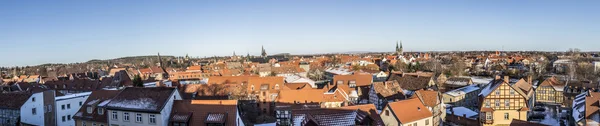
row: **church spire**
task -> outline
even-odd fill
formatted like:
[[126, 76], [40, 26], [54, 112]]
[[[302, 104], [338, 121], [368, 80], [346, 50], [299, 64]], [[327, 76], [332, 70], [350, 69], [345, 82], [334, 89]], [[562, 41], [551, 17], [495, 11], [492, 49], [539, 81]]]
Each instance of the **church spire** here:
[[402, 42], [401, 41], [397, 41], [396, 46], [396, 55], [403, 55], [403, 51]]
[[262, 51], [261, 49], [261, 55], [262, 57], [266, 57], [267, 55], [266, 50], [265, 52], [264, 46], [261, 46]]

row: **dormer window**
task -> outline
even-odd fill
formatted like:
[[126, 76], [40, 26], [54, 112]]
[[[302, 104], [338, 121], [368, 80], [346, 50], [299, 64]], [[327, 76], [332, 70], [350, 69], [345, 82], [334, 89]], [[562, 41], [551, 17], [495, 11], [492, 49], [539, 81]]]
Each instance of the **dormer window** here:
[[104, 111], [104, 108], [98, 108], [98, 114], [103, 115]]
[[87, 107], [87, 113], [92, 113], [93, 111], [92, 107]]

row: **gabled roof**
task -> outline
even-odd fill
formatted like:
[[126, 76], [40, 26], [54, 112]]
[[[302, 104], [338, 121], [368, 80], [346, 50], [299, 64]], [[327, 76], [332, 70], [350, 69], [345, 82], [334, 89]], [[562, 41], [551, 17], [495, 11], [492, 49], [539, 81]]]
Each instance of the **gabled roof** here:
[[588, 95], [585, 99], [585, 119], [590, 119], [594, 118], [591, 116], [594, 114], [600, 114], [600, 92], [589, 92], [589, 97]]
[[285, 80], [284, 82], [284, 77], [250, 77], [248, 80], [248, 90], [250, 90], [253, 85], [255, 87], [255, 91], [259, 91], [264, 89], [260, 89], [262, 88], [268, 88], [264, 90], [275, 91], [279, 89], [275, 89], [275, 88], [277, 84], [280, 88], [280, 89], [284, 86]]
[[431, 79], [431, 76], [422, 76], [419, 74], [408, 74], [410, 73], [403, 74], [399, 74], [393, 73], [395, 74], [390, 75], [388, 79], [388, 81], [397, 81], [402, 88], [408, 90], [415, 90], [424, 89], [428, 87]]
[[376, 122], [371, 119], [368, 113], [359, 110], [337, 109], [306, 109], [302, 110], [293, 110], [294, 123], [298, 125], [304, 125], [311, 126], [309, 125], [336, 126], [347, 126], [354, 125], [365, 124], [372, 123], [370, 121]]
[[375, 93], [379, 96], [384, 98], [388, 98], [388, 100], [399, 99], [403, 99], [406, 97], [404, 93], [403, 94], [403, 90], [399, 84], [395, 81], [387, 81], [385, 82], [374, 82], [372, 87], [374, 92]]
[[355, 74], [353, 75], [334, 75], [332, 84], [333, 83], [337, 83], [338, 81], [342, 81], [343, 84], [349, 85], [350, 83], [350, 81], [354, 81], [357, 87], [358, 86], [366, 86], [370, 85], [373, 81], [373, 76], [369, 74]]
[[163, 109], [173, 93], [178, 93], [175, 88], [162, 87], [144, 88], [133, 87], [129, 87], [124, 89], [107, 104], [108, 109], [122, 110], [133, 111], [150, 112], [159, 113]]
[[421, 100], [425, 106], [431, 107], [435, 107], [436, 105], [440, 104], [438, 92], [437, 91], [423, 90], [417, 90], [419, 91], [415, 91], [414, 95], [410, 98], [417, 98]]
[[419, 99], [406, 99], [408, 100], [403, 100], [401, 101], [388, 103], [388, 106], [400, 123], [408, 123], [433, 116], [432, 112], [427, 108], [423, 105]]
[[506, 82], [502, 79], [495, 79], [497, 80], [493, 80], [482, 89], [478, 96], [482, 97], [486, 97], [490, 94], [500, 86], [503, 84], [505, 84], [512, 88], [514, 90], [526, 99], [528, 99], [527, 94], [526, 94], [521, 90], [518, 88], [514, 86], [512, 86]]
[[303, 88], [305, 89], [295, 90], [281, 90], [278, 95], [277, 98], [277, 103], [319, 103], [323, 101], [324, 99], [324, 93], [328, 90], [321, 89]]
[[340, 107], [340, 109], [351, 110], [357, 110], [362, 111], [369, 114], [372, 119], [373, 119], [376, 124], [372, 124], [375, 125], [384, 125], [384, 124], [381, 118], [379, 113], [378, 113], [375, 105], [373, 104], [363, 104], [365, 105], [360, 105], [350, 106]]
[[94, 110], [93, 109], [92, 113], [87, 113], [87, 107], [92, 107], [95, 105], [100, 107], [104, 107], [103, 105], [107, 104], [110, 100], [120, 92], [120, 90], [100, 90], [96, 91], [92, 91], [88, 98], [83, 104], [83, 105], [73, 117], [75, 119], [85, 120], [87, 121], [102, 122], [106, 123], [108, 122], [107, 117], [108, 117], [106, 112], [102, 115], [99, 114], [98, 111]]
[[542, 82], [539, 86], [565, 86], [566, 84], [566, 83], [559, 80], [554, 76], [553, 76], [549, 78], [548, 78]]
[[3, 101], [1, 102], [0, 103], [0, 108], [11, 109], [15, 109], [20, 110], [21, 106], [27, 101], [32, 94], [33, 93], [25, 92], [16, 92], [14, 93], [0, 93], [0, 101]]
[[516, 87], [522, 91], [526, 94], [527, 94], [531, 91], [533, 90], [533, 85], [532, 85], [526, 81], [524, 80], [526, 79], [520, 79], [520, 80], [516, 82], [513, 86], [514, 87]]

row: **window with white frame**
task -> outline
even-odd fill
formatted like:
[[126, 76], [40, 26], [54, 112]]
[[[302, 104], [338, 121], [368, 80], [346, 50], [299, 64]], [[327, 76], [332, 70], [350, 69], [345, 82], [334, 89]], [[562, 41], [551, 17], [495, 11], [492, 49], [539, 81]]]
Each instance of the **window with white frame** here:
[[500, 106], [500, 100], [498, 99], [495, 100], [495, 105], [496, 107]]
[[123, 115], [123, 120], [125, 121], [129, 121], [129, 113], [128, 112], [124, 112]]
[[356, 87], [356, 81], [355, 80], [351, 80], [350, 82], [349, 80], [349, 87], [353, 88]]
[[489, 112], [488, 112], [484, 115], [486, 115], [486, 120], [492, 120], [492, 114]]
[[138, 113], [136, 115], [136, 122], [142, 122], [142, 114]]
[[118, 119], [118, 115], [116, 111], [113, 111], [112, 114], [112, 118], [113, 120], [117, 120]]
[[87, 113], [92, 113], [93, 111], [92, 107], [87, 107]]
[[98, 114], [103, 115], [104, 111], [104, 108], [98, 108]]
[[155, 124], [156, 123], [156, 119], [155, 115], [151, 114], [150, 116], [149, 114], [149, 123], [151, 124]]
[[510, 101], [507, 99], [505, 99], [505, 105], [506, 107], [510, 107]]

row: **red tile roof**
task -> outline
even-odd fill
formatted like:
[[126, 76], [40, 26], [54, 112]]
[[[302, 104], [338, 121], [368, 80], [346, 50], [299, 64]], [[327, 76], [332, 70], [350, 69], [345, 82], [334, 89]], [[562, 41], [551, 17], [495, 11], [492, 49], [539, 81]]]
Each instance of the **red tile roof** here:
[[206, 126], [206, 123], [220, 123], [224, 122], [226, 126], [236, 126], [236, 117], [238, 113], [237, 108], [237, 100], [175, 100], [173, 106], [172, 115], [169, 121], [180, 121], [184, 118], [188, 118], [190, 126]]
[[356, 86], [366, 86], [371, 85], [371, 84], [373, 81], [373, 76], [369, 74], [356, 74], [352, 75], [335, 75], [333, 78], [333, 82], [331, 83], [337, 83], [338, 81], [342, 81], [342, 84], [349, 85], [350, 82], [353, 81], [356, 83]]
[[[392, 109], [391, 110], [396, 118], [398, 119], [400, 123], [407, 123], [415, 121], [433, 116], [431, 111], [423, 105], [419, 99], [406, 99], [408, 100], [403, 100], [401, 101], [388, 103], [388, 109]], [[411, 113], [409, 114], [406, 113]]]

